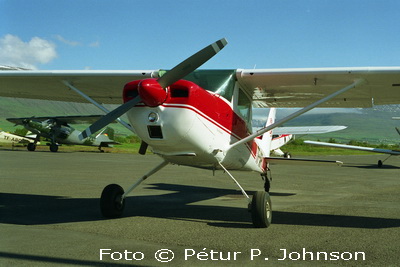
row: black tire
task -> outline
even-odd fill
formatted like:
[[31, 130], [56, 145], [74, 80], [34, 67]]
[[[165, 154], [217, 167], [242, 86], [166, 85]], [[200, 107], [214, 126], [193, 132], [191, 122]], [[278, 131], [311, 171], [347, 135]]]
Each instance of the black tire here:
[[124, 193], [124, 191], [122, 187], [116, 184], [110, 184], [103, 189], [100, 201], [100, 207], [102, 215], [107, 218], [114, 218], [121, 217], [125, 204], [125, 200], [122, 200], [122, 196]]
[[292, 156], [289, 152], [285, 152], [287, 153], [284, 153], [284, 158], [292, 158]]
[[36, 144], [32, 143], [28, 143], [27, 147], [28, 151], [35, 151], [36, 147]]
[[53, 152], [57, 152], [58, 150], [58, 145], [56, 144], [50, 144], [50, 151]]
[[266, 228], [270, 226], [272, 219], [272, 205], [270, 197], [268, 192], [263, 191], [256, 191], [252, 199], [251, 207], [252, 219], [253, 225], [257, 228]]
[[378, 166], [380, 169], [383, 165], [383, 163], [380, 159], [378, 162]]

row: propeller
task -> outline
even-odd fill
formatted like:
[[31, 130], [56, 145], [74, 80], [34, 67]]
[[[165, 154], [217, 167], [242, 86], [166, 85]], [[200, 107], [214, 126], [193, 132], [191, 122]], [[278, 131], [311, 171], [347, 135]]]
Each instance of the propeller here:
[[[152, 95], [149, 91], [161, 89], [165, 91], [166, 88], [177, 81], [183, 78], [198, 68], [210, 59], [226, 46], [227, 42], [225, 38], [223, 38], [211, 44], [188, 58], [167, 72], [161, 77], [155, 81], [143, 80], [139, 85], [139, 95], [115, 109], [91, 125], [78, 136], [81, 140], [95, 132], [103, 128], [124, 114], [134, 106], [141, 101], [147, 100], [147, 98]], [[144, 154], [145, 150], [145, 145], [143, 144], [143, 148], [141, 150]], [[149, 83], [149, 86], [145, 85]], [[158, 103], [154, 104], [158, 106]]]
[[183, 78], [198, 68], [210, 59], [226, 46], [227, 42], [225, 38], [223, 38], [212, 44], [204, 48], [195, 54], [185, 60], [166, 73], [160, 78], [159, 77], [158, 82], [162, 88], [165, 88], [179, 80]]
[[141, 98], [138, 96], [133, 99], [125, 103], [107, 114], [84, 130], [78, 137], [81, 140], [85, 139], [93, 133], [94, 133], [103, 128], [117, 119], [127, 112], [130, 109], [141, 101]]

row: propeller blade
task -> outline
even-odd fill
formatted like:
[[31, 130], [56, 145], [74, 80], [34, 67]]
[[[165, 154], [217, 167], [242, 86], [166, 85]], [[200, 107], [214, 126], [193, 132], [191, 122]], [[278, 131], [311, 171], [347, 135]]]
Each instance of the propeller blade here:
[[141, 98], [138, 96], [133, 99], [127, 102], [110, 112], [94, 123], [82, 132], [78, 137], [81, 140], [85, 139], [93, 133], [94, 133], [111, 123], [124, 114], [130, 109], [134, 106], [141, 101]]
[[142, 141], [139, 149], [139, 154], [144, 155], [145, 155], [148, 145], [146, 142]]
[[395, 128], [399, 135], [400, 135], [400, 128], [397, 127]]
[[163, 75], [158, 81], [162, 88], [166, 88], [177, 81], [183, 78], [198, 68], [215, 55], [227, 45], [227, 42], [225, 38], [223, 38], [212, 44], [204, 48], [195, 54], [185, 60]]

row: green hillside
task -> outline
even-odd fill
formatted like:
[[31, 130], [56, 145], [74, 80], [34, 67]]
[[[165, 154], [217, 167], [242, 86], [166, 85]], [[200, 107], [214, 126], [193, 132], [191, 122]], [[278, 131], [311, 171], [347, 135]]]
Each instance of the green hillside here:
[[391, 110], [377, 109], [363, 109], [358, 113], [337, 113], [318, 115], [317, 114], [300, 116], [286, 125], [298, 126], [325, 125], [341, 125], [348, 126], [348, 128], [344, 130], [320, 135], [309, 135], [306, 139], [326, 141], [333, 137], [337, 142], [346, 143], [353, 140], [375, 144], [381, 144], [379, 143], [390, 144], [399, 143], [400, 137], [394, 127], [400, 127], [400, 121], [393, 120], [391, 117], [398, 116], [400, 112]]

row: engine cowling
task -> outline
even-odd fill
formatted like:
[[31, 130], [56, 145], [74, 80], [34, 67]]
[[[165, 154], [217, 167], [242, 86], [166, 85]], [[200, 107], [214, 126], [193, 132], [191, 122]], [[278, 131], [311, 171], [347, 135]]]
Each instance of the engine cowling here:
[[128, 83], [125, 85], [123, 94], [124, 102], [126, 102], [138, 96], [139, 96], [144, 104], [151, 107], [155, 107], [161, 105], [167, 99], [168, 93], [167, 89], [162, 88], [156, 79], [146, 79], [142, 80], [134, 81]]

